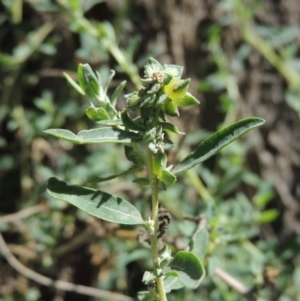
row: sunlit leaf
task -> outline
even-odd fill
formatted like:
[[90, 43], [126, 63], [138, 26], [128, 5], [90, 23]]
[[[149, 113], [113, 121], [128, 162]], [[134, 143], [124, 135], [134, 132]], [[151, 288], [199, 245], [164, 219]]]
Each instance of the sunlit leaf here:
[[123, 90], [126, 84], [126, 81], [122, 81], [119, 85], [115, 90], [113, 94], [110, 99], [112, 105], [115, 105], [116, 103], [116, 101], [119, 96]]
[[140, 213], [133, 205], [125, 200], [102, 191], [75, 185], [69, 185], [65, 182], [53, 177], [48, 180], [47, 186], [47, 190], [50, 195], [58, 199], [63, 200], [92, 215], [101, 219], [112, 222], [123, 224], [135, 225], [136, 224], [145, 224]]
[[268, 223], [273, 221], [276, 220], [279, 215], [279, 211], [276, 209], [270, 209], [262, 212], [260, 214], [257, 218], [256, 221], [260, 223]]
[[102, 128], [87, 130], [80, 131], [77, 135], [68, 130], [60, 129], [50, 129], [43, 132], [50, 135], [51, 135], [60, 139], [66, 140], [74, 143], [81, 144], [105, 143], [126, 143], [137, 142], [141, 141], [141, 137], [137, 134], [129, 131], [125, 131], [120, 129], [107, 127]]
[[80, 88], [79, 84], [75, 83], [77, 82], [73, 80], [71, 76], [70, 77], [67, 73], [63, 73], [65, 77], [71, 86], [76, 90], [82, 95], [85, 95], [85, 93], [81, 87]]
[[195, 151], [182, 160], [172, 171], [175, 174], [189, 169], [193, 167], [199, 163], [206, 160], [215, 154], [221, 149], [245, 133], [254, 128], [261, 125], [265, 122], [262, 118], [253, 117], [251, 118], [247, 118], [239, 121], [223, 129], [218, 131], [206, 139], [197, 147]]
[[98, 97], [100, 93], [101, 86], [100, 85], [99, 80], [94, 73], [91, 68], [88, 64], [79, 64], [78, 67], [78, 81], [80, 86], [84, 92], [88, 95], [92, 97]]

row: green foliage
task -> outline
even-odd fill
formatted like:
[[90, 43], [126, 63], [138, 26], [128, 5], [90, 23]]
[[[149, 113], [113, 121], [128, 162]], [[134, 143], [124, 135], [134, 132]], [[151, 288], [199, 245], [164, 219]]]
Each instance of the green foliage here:
[[[135, 95], [134, 100], [131, 96], [127, 96], [127, 107], [122, 111], [110, 117], [123, 121], [120, 125], [89, 130], [85, 130], [76, 135], [67, 130], [53, 129], [44, 132], [64, 140], [82, 144], [113, 142], [118, 143], [126, 143], [125, 148], [126, 157], [132, 162], [140, 167], [147, 167], [152, 194], [152, 218], [145, 222], [136, 207], [124, 200], [104, 192], [79, 186], [69, 185], [55, 178], [50, 178], [47, 185], [48, 192], [54, 197], [66, 201], [88, 213], [101, 219], [122, 224], [145, 224], [150, 236], [153, 263], [152, 272], [146, 272], [142, 281], [147, 285], [153, 284], [158, 289], [152, 289], [148, 292], [142, 292], [139, 296], [139, 300], [166, 300], [166, 293], [182, 287], [197, 288], [204, 276], [205, 270], [199, 258], [203, 259], [208, 242], [208, 236], [204, 230], [196, 232], [192, 240], [193, 244], [192, 252], [178, 251], [171, 260], [170, 251], [166, 248], [159, 256], [158, 243], [158, 204], [158, 189], [161, 183], [165, 187], [173, 185], [176, 181], [175, 174], [189, 169], [212, 156], [219, 150], [249, 130], [264, 123], [261, 118], [251, 118], [242, 120], [224, 129], [217, 132], [202, 142], [196, 150], [185, 158], [173, 170], [171, 166], [167, 166], [167, 156], [164, 150], [165, 127], [173, 132], [178, 133], [176, 126], [166, 122], [166, 115], [179, 115], [177, 106], [187, 106], [199, 103], [187, 90], [190, 80], [181, 80], [182, 67], [174, 65], [161, 65], [151, 57], [145, 67], [145, 79], [142, 80], [143, 86], [139, 91], [135, 91], [129, 95]], [[108, 109], [104, 105], [112, 103], [104, 91], [108, 88], [101, 88], [101, 77], [95, 75], [88, 64], [78, 66], [78, 79], [80, 87], [86, 95], [94, 98], [100, 102], [103, 108]], [[139, 116], [133, 120], [129, 117], [127, 111], [139, 111]], [[116, 176], [112, 176], [102, 179], [108, 181]], [[87, 116], [91, 118], [95, 116], [86, 111]], [[78, 87], [73, 82], [72, 86], [78, 91]], [[165, 281], [167, 289], [163, 286]], [[200, 248], [199, 241], [203, 244]], [[136, 168], [127, 171], [132, 171]]]
[[143, 224], [144, 222], [138, 210], [128, 202], [118, 197], [115, 197], [102, 191], [87, 188], [79, 186], [69, 185], [55, 178], [49, 178], [47, 185], [47, 189], [50, 195], [54, 197], [65, 201], [96, 217], [112, 222], [123, 224], [128, 224], [132, 225], [139, 224]]
[[120, 129], [103, 127], [103, 128], [88, 130], [84, 130], [80, 132], [76, 135], [68, 130], [56, 129], [52, 129], [44, 131], [45, 133], [61, 139], [75, 143], [82, 144], [105, 143], [126, 143], [137, 142], [141, 140], [141, 137], [136, 134], [132, 132], [125, 131]]
[[[168, 267], [171, 269], [170, 274], [173, 279], [175, 274], [171, 272], [173, 271], [177, 274], [178, 280], [183, 286], [190, 288], [197, 288], [199, 285], [205, 274], [204, 268], [201, 262], [197, 256], [191, 252], [179, 251], [170, 262]], [[166, 274], [166, 281], [168, 281], [168, 271]], [[178, 289], [178, 284], [176, 284], [176, 285]], [[173, 288], [171, 286], [170, 290]]]
[[185, 158], [174, 168], [173, 172], [178, 173], [184, 171], [193, 167], [197, 164], [206, 160], [215, 154], [221, 149], [233, 141], [237, 138], [255, 127], [263, 124], [265, 122], [260, 118], [246, 118], [248, 119], [241, 120], [235, 123], [228, 127], [217, 132], [203, 141], [196, 149], [196, 150]]
[[[20, 256], [26, 265], [39, 272], [58, 279], [62, 261], [74, 272], [77, 268], [70, 254], [77, 251], [82, 256], [80, 245], [64, 253], [82, 234], [85, 238], [83, 246], [90, 244], [90, 220], [85, 212], [73, 208], [45, 193], [44, 182], [51, 177], [63, 178], [69, 183], [87, 183], [95, 190], [108, 191], [111, 196], [118, 195], [146, 220], [149, 215], [150, 182], [144, 169], [146, 147], [141, 150], [134, 144], [141, 141], [159, 155], [161, 148], [167, 149], [173, 164], [185, 160], [191, 149], [200, 148], [205, 139], [212, 135], [206, 128], [187, 133], [184, 145], [177, 148], [181, 125], [170, 123], [168, 118], [157, 123], [164, 134], [164, 144], [150, 141], [158, 134], [144, 125], [133, 106], [120, 111], [115, 105], [122, 105], [122, 91], [125, 90], [128, 107], [141, 99], [137, 91], [129, 94], [132, 82], [140, 90], [141, 82], [138, 73], [149, 53], [141, 53], [140, 37], [127, 32], [123, 25], [132, 19], [127, 8], [121, 8], [114, 12], [113, 20], [102, 22], [85, 17], [87, 13], [98, 1], [0, 1], [6, 11], [0, 13], [0, 41], [3, 46], [0, 53], [1, 99], [0, 109], [1, 135], [0, 140], [1, 216], [47, 201], [48, 209], [15, 224], [0, 223], [0, 231], [5, 232], [9, 241], [34, 253], [36, 259], [29, 259], [24, 251]], [[168, 256], [160, 252], [158, 259], [161, 268], [167, 267], [179, 248], [188, 249], [200, 259], [207, 272], [201, 286], [197, 290], [183, 289], [176, 272], [169, 272], [164, 284], [170, 300], [210, 300], [243, 300], [241, 296], [228, 287], [214, 275], [214, 267], [221, 267], [256, 291], [258, 296], [270, 300], [294, 300], [299, 294], [299, 264], [297, 259], [300, 243], [297, 237], [290, 239], [283, 247], [274, 239], [265, 239], [266, 228], [283, 212], [273, 208], [276, 195], [271, 181], [262, 178], [250, 171], [246, 155], [257, 141], [252, 137], [239, 141], [235, 141], [222, 150], [207, 164], [200, 163], [185, 173], [177, 173], [176, 178], [170, 161], [155, 173], [159, 181], [160, 203], [172, 214], [173, 219], [167, 231]], [[199, 84], [202, 90], [219, 96], [219, 108], [226, 118], [220, 128], [225, 129], [238, 119], [239, 88], [236, 73], [245, 71], [250, 55], [257, 51], [267, 58], [271, 49], [276, 55], [272, 63], [288, 84], [284, 96], [288, 105], [299, 112], [299, 93], [295, 74], [299, 73], [298, 47], [295, 42], [296, 26], [257, 26], [256, 22], [257, 0], [250, 5], [239, 2], [243, 9], [237, 10], [232, 1], [226, 0], [217, 5], [222, 17], [217, 20], [201, 47], [207, 49], [210, 54], [209, 68], [204, 70], [206, 79]], [[140, 246], [132, 236], [121, 241], [109, 227], [102, 221], [100, 230], [106, 234], [96, 244], [99, 248], [97, 255], [111, 254], [105, 260], [109, 268], [99, 262], [102, 272], [92, 280], [99, 288], [127, 293], [138, 281], [129, 282], [133, 274], [131, 264], [144, 271], [152, 271], [151, 252], [146, 244]], [[168, 65], [164, 67], [152, 59], [146, 72], [153, 75], [153, 69], [167, 70], [164, 82], [169, 87], [163, 91], [159, 82], [153, 85], [145, 92], [149, 97], [139, 103], [146, 109], [140, 111], [142, 118], [146, 118], [151, 105], [163, 106], [163, 112], [171, 116], [180, 114], [177, 105], [193, 104], [197, 102], [187, 91], [183, 99], [180, 94], [189, 84], [189, 79], [181, 80], [183, 67]], [[223, 31], [239, 22], [246, 16], [247, 23], [252, 34], [242, 32], [244, 39], [235, 53], [228, 56], [222, 44]], [[86, 144], [80, 133], [103, 131], [103, 126], [111, 130], [105, 130], [115, 142], [119, 141], [117, 133], [130, 132], [133, 137], [140, 137], [133, 143], [97, 144], [103, 138], [93, 136], [91, 145], [73, 145], [69, 142]], [[4, 300], [46, 300], [45, 291], [31, 282], [29, 288], [4, 296]], [[87, 77], [95, 79], [88, 95], [81, 86], [76, 74], [69, 70], [76, 70], [77, 62], [89, 62], [92, 66]], [[46, 139], [41, 133], [49, 128], [68, 128], [61, 132], [73, 141]], [[270, 265], [281, 272], [274, 285], [266, 285], [262, 275], [265, 267]], [[47, 75], [47, 69], [55, 66], [68, 70], [64, 73], [68, 82], [80, 95], [73, 93], [58, 75]], [[3, 278], [19, 280], [1, 260], [7, 275], [0, 274], [0, 283]], [[207, 219], [206, 226], [197, 228], [200, 212]], [[22, 21], [22, 6], [34, 16]], [[119, 73], [117, 79], [111, 81], [111, 64]], [[157, 294], [150, 288], [146, 295], [154, 300]], [[121, 231], [134, 231], [130, 225], [119, 226]], [[51, 15], [51, 21], [37, 24]], [[253, 35], [261, 38], [257, 43], [253, 43]], [[169, 101], [168, 93], [175, 100], [176, 105]], [[151, 47], [150, 53], [154, 56], [157, 48]], [[153, 97], [159, 90], [162, 94], [157, 98]], [[150, 79], [144, 79], [144, 84], [151, 83]], [[130, 83], [125, 88], [125, 77]], [[60, 30], [53, 30], [57, 24]]]

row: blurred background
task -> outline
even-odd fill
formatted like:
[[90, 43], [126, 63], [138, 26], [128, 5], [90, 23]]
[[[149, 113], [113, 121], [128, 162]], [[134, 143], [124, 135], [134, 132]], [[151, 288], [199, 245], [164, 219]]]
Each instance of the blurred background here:
[[[173, 220], [164, 238], [174, 250], [184, 248], [197, 227], [198, 216], [204, 215], [211, 240], [204, 261], [207, 271], [207, 277], [196, 291], [180, 290], [170, 295], [169, 300], [243, 301], [252, 300], [236, 291], [214, 274], [216, 267], [224, 270], [265, 300], [300, 301], [300, 129], [300, 55], [300, 4], [292, 0], [225, 0], [221, 1], [129, 0], [0, 0], [0, 232], [6, 242], [1, 241], [1, 253], [7, 246], [10, 256], [16, 256], [20, 263], [32, 270], [47, 277], [118, 293], [135, 298], [139, 290], [145, 289], [141, 281], [144, 271], [151, 267], [149, 248], [137, 242], [138, 229], [116, 225], [91, 218], [82, 212], [50, 197], [45, 190], [45, 183], [51, 175], [72, 183], [83, 184], [90, 176], [104, 176], [124, 171], [129, 165], [121, 148], [115, 145], [98, 145], [78, 146], [46, 136], [43, 131], [49, 128], [64, 128], [74, 132], [95, 127], [84, 114], [90, 105], [88, 99], [77, 94], [64, 79], [63, 71], [75, 79], [78, 63], [88, 63], [107, 79], [111, 68], [118, 71], [111, 84], [112, 91], [122, 80], [127, 80], [125, 94], [140, 86], [139, 77], [143, 75], [143, 68], [149, 55], [163, 63], [184, 65], [184, 78], [192, 78], [190, 90], [201, 102], [200, 106], [182, 110], [178, 123], [179, 130], [186, 133], [185, 138], [173, 137], [180, 145], [169, 153], [174, 162], [192, 150], [209, 134], [242, 118], [254, 116], [264, 118], [266, 123], [224, 149], [217, 155], [192, 170], [191, 174], [179, 176], [177, 184], [161, 194], [161, 202], [172, 215]], [[68, 292], [35, 282], [17, 271], [0, 255], [0, 300], [7, 301], [63, 300], [67, 301], [120, 300], [117, 295], [101, 298]], [[95, 186], [121, 196], [134, 203], [143, 213], [145, 219], [149, 214], [149, 190], [140, 189], [129, 176]], [[126, 104], [120, 96], [119, 109]]]

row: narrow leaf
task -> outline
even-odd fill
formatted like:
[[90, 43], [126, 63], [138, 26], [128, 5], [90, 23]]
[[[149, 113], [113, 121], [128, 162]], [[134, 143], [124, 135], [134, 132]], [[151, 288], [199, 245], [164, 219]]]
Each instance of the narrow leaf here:
[[47, 190], [50, 195], [54, 197], [65, 201], [90, 214], [101, 219], [112, 222], [123, 224], [135, 225], [136, 224], [145, 224], [139, 211], [130, 203], [121, 198], [109, 194], [105, 192], [75, 185], [70, 185], [53, 177], [48, 180], [47, 186]]
[[261, 223], [268, 223], [274, 221], [279, 215], [279, 211], [276, 209], [268, 209], [270, 210], [266, 210], [260, 213], [260, 215], [256, 218], [256, 222]]
[[98, 79], [96, 76], [89, 65], [87, 64], [79, 64], [78, 67], [78, 81], [80, 86], [84, 92], [88, 95], [92, 97], [98, 97], [100, 93], [101, 85], [100, 87]]
[[129, 116], [126, 110], [123, 110], [121, 114], [121, 118], [124, 126], [125, 126], [125, 128], [136, 131], [145, 131], [145, 128], [142, 126], [134, 122]]
[[112, 79], [115, 75], [115, 71], [114, 70], [110, 70], [110, 76], [109, 76], [104, 88], [104, 95], [108, 94], [107, 93], [107, 90]]
[[132, 181], [135, 183], [141, 186], [146, 186], [150, 185], [150, 183], [149, 178], [145, 177], [139, 177], [141, 178], [136, 178]]
[[180, 132], [176, 126], [170, 123], [166, 122], [161, 122], [157, 124], [161, 126], [162, 126], [165, 132], [166, 131], [173, 132], [173, 133], [180, 134], [185, 134], [182, 132]]
[[200, 103], [199, 100], [196, 99], [191, 93], [187, 92], [186, 92], [185, 96], [182, 98], [178, 104], [179, 105], [183, 107], [194, 105], [196, 105]]
[[221, 149], [233, 141], [240, 136], [252, 129], [263, 124], [265, 122], [263, 119], [254, 117], [241, 120], [215, 133], [203, 141], [196, 149], [196, 150], [189, 155], [178, 164], [172, 171], [175, 174], [189, 169], [193, 167], [199, 163], [206, 160], [215, 154]]
[[108, 126], [117, 126], [122, 125], [122, 121], [119, 119], [115, 119], [113, 120], [102, 120], [97, 122], [97, 124]]
[[89, 178], [87, 182], [94, 183], [102, 182], [107, 181], [123, 176], [127, 175], [132, 173], [140, 168], [140, 166], [134, 166], [127, 170], [118, 174], [112, 175], [105, 177], [95, 177]]
[[195, 254], [191, 252], [179, 251], [172, 260], [169, 265], [172, 271], [176, 271], [178, 275], [179, 281], [187, 287], [192, 288], [197, 288], [199, 285], [205, 274], [205, 270], [202, 264]]
[[80, 131], [77, 135], [68, 130], [60, 129], [50, 129], [43, 132], [50, 135], [55, 137], [75, 143], [80, 144], [106, 143], [110, 142], [111, 143], [126, 143], [137, 142], [141, 141], [141, 137], [137, 134], [129, 131], [125, 131], [120, 129], [107, 127], [102, 128], [87, 130]]
[[66, 79], [73, 88], [82, 95], [85, 95], [85, 93], [81, 87], [72, 79], [73, 78], [66, 73], [63, 73]]
[[110, 99], [110, 101], [112, 105], [116, 105], [116, 103], [117, 99], [123, 90], [126, 84], [126, 81], [122, 81], [119, 85], [115, 90], [113, 94]]

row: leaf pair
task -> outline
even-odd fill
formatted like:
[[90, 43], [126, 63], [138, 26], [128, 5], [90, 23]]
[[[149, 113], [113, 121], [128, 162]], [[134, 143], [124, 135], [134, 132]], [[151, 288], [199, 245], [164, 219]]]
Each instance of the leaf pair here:
[[[250, 130], [263, 124], [265, 120], [255, 117], [254, 117], [241, 120], [215, 133], [206, 139], [197, 147], [195, 151], [182, 160], [172, 171], [173, 175], [189, 169], [206, 160], [218, 152], [219, 150]], [[143, 138], [135, 132], [122, 130], [117, 128], [104, 127], [102, 128], [81, 131], [77, 135], [67, 130], [59, 129], [51, 129], [44, 131], [46, 133], [61, 139], [80, 144], [103, 143], [125, 143], [140, 142]]]
[[[126, 215], [128, 204], [133, 212], [138, 212], [134, 206], [127, 202], [113, 196], [108, 197], [108, 194], [101, 192], [96, 193], [96, 190], [91, 190], [90, 194], [94, 193], [96, 200], [100, 202], [110, 200], [109, 203], [105, 202], [105, 206], [95, 207], [91, 200], [95, 200], [87, 193], [88, 189], [83, 187], [80, 189], [77, 185], [75, 191], [79, 194], [73, 200], [74, 190], [70, 186], [52, 178], [49, 180], [47, 188], [50, 194], [57, 198], [62, 199], [86, 211], [91, 214], [103, 219], [121, 223], [127, 223], [136, 224], [136, 220], [132, 222], [120, 219], [116, 216], [112, 217], [106, 215], [106, 208], [119, 204], [117, 212], [124, 212]], [[265, 123], [263, 119], [254, 117], [241, 120], [224, 129], [217, 132], [203, 141], [196, 149], [196, 150], [180, 162], [172, 171], [172, 175], [184, 171], [209, 158], [222, 148], [240, 136], [253, 128]], [[44, 132], [59, 138], [76, 143], [82, 144], [111, 142], [112, 143], [123, 143], [128, 144], [141, 141], [143, 138], [136, 133], [130, 131], [126, 131], [116, 128], [105, 127], [87, 131], [85, 130], [80, 132], [76, 135], [68, 130], [52, 129]], [[155, 168], [159, 177], [162, 177], [164, 169], [159, 170], [161, 166], [156, 166]], [[161, 178], [169, 184], [173, 184], [174, 177], [172, 178]], [[141, 216], [139, 215], [139, 224], [143, 223]], [[111, 212], [117, 208], [114, 207]], [[59, 187], [59, 194], [57, 190]]]

